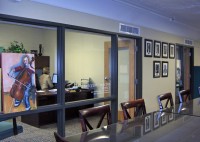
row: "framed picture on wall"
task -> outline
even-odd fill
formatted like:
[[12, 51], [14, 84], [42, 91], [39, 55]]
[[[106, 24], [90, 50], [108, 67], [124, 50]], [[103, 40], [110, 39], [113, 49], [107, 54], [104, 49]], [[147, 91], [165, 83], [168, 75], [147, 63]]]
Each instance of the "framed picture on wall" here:
[[169, 68], [168, 63], [167, 61], [162, 61], [162, 77], [168, 77], [168, 72]]
[[160, 125], [160, 118], [159, 113], [162, 113], [160, 112], [154, 112], [153, 115], [153, 128], [155, 129], [159, 127]]
[[166, 114], [165, 114], [161, 116], [161, 125], [165, 125], [167, 122], [167, 118]]
[[149, 39], [145, 39], [145, 45], [144, 56], [147, 57], [152, 57], [153, 45], [153, 41]]
[[169, 58], [174, 59], [175, 57], [175, 44], [170, 43], [169, 46]]
[[161, 54], [161, 42], [159, 41], [154, 41], [154, 57], [156, 58], [160, 58]]
[[167, 116], [169, 116], [168, 120], [171, 121], [174, 119], [174, 113], [171, 113]]
[[168, 43], [164, 42], [162, 42], [162, 58], [168, 58]]
[[147, 115], [146, 117], [145, 115], [144, 122], [144, 134], [145, 134], [151, 131], [151, 115]]
[[155, 78], [159, 78], [160, 76], [161, 65], [160, 61], [153, 61], [153, 77]]

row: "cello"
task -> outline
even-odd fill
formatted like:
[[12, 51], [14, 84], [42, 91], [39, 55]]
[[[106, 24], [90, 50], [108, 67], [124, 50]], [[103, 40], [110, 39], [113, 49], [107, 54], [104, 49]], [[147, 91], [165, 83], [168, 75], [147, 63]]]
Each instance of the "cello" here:
[[[32, 93], [33, 89], [34, 88], [32, 88], [28, 86], [27, 86], [31, 81], [31, 74], [35, 72], [34, 71], [28, 68], [24, 67], [19, 66], [21, 67], [19, 67], [20, 69], [23, 68], [22, 69], [16, 77], [17, 78], [15, 78], [8, 73], [8, 76], [15, 79], [15, 82], [14, 82], [10, 91], [10, 93], [11, 97], [17, 99], [15, 100], [21, 101], [24, 97], [25, 90], [27, 89], [27, 88], [31, 90]], [[34, 60], [34, 59], [33, 57], [30, 63], [31, 68], [32, 67], [32, 63]], [[27, 56], [23, 57], [26, 58], [26, 57]]]

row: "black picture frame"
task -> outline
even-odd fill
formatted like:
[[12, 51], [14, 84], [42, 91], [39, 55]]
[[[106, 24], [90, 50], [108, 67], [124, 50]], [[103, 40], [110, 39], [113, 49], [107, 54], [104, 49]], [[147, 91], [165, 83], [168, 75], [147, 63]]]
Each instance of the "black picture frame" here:
[[170, 59], [174, 59], [175, 57], [175, 44], [170, 43], [169, 46], [169, 57]]
[[153, 129], [156, 129], [160, 127], [160, 113], [162, 112], [154, 112], [153, 115]]
[[161, 69], [161, 62], [159, 61], [153, 61], [153, 78], [159, 78], [160, 77]]
[[147, 39], [145, 39], [145, 43], [144, 46], [145, 44], [144, 56], [147, 57], [152, 57], [153, 49], [153, 40]]
[[161, 117], [161, 125], [163, 125], [167, 124], [167, 120], [168, 122], [167, 118], [168, 118], [166, 114], [163, 114]]
[[162, 42], [162, 58], [168, 58], [168, 43], [164, 42]]
[[151, 114], [149, 114], [145, 116], [144, 119], [144, 127], [143, 125], [144, 130], [143, 134], [146, 134], [151, 131]]
[[173, 120], [174, 118], [174, 113], [170, 113], [168, 116], [168, 118], [169, 122]]
[[160, 41], [156, 41], [155, 39], [154, 44], [154, 57], [156, 58], [160, 58], [161, 56], [161, 42]]
[[169, 65], [167, 61], [162, 61], [162, 77], [168, 77], [169, 67]]

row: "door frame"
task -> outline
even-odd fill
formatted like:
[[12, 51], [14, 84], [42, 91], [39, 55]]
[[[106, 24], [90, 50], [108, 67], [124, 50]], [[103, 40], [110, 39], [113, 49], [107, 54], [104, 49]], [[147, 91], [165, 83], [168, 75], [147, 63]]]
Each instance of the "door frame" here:
[[[135, 82], [135, 70], [136, 72], [135, 66], [136, 68], [135, 63], [136, 63], [135, 60], [136, 60], [135, 44], [136, 40], [134, 39], [130, 39], [132, 40], [119, 40], [118, 43], [118, 48], [124, 48], [129, 49], [129, 101], [135, 99], [135, 87], [136, 89]], [[107, 81], [105, 78], [104, 80], [104, 84], [106, 84], [110, 79], [111, 78], [107, 76], [110, 76], [109, 69], [109, 51], [111, 48], [111, 43], [110, 41], [106, 41], [104, 44], [104, 77], [107, 77]], [[118, 120], [123, 120], [123, 113], [118, 107]], [[130, 112], [131, 117], [133, 117], [134, 113], [134, 109], [133, 108]], [[108, 97], [110, 92], [108, 93], [104, 93], [104, 97]]]
[[[191, 92], [192, 97], [191, 95], [192, 99], [193, 98], [194, 92], [193, 88], [194, 84], [194, 69], [193, 71], [194, 63], [194, 48], [193, 46], [185, 45], [177, 43], [176, 42], [176, 47], [179, 47], [180, 48], [180, 52], [181, 56], [180, 54], [181, 58], [181, 61], [184, 61], [184, 55], [183, 51], [184, 53], [184, 48], [189, 48], [190, 52], [190, 60], [189, 65], [190, 63], [189, 67], [190, 77], [190, 83], [189, 87], [191, 88], [189, 88]], [[182, 70], [181, 73], [183, 76], [183, 86], [185, 85], [184, 80], [185, 82], [185, 77], [184, 79], [185, 75], [184, 70]], [[185, 63], [181, 63], [181, 68], [184, 69], [183, 64]], [[177, 58], [176, 59], [177, 61]]]

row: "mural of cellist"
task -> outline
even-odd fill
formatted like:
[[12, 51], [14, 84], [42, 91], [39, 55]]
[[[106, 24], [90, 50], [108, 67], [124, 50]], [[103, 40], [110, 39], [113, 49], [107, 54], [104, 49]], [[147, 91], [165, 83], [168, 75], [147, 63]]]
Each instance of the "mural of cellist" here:
[[35, 68], [34, 70], [35, 65], [34, 58], [34, 54], [14, 53], [2, 53], [1, 57], [2, 73], [2, 77], [3, 107], [3, 112], [6, 113], [17, 112], [30, 110], [35, 109], [37, 108], [36, 99], [35, 77]]

